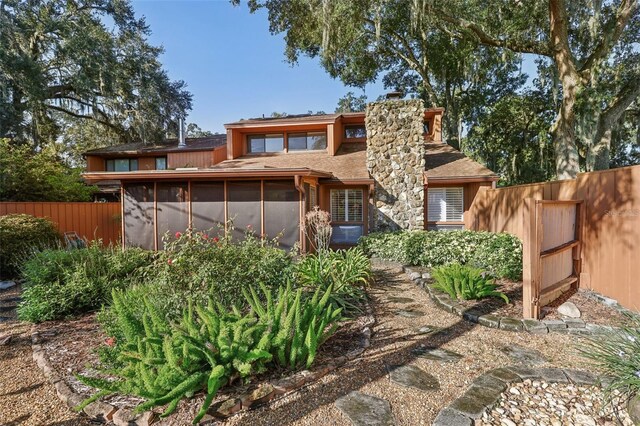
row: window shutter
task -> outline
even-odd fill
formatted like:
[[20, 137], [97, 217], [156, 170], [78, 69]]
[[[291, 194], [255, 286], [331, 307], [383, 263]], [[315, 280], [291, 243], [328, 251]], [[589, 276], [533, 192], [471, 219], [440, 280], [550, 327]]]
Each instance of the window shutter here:
[[427, 198], [428, 209], [427, 214], [427, 221], [432, 222], [451, 222], [463, 220], [463, 187], [451, 187], [449, 188], [429, 188]]

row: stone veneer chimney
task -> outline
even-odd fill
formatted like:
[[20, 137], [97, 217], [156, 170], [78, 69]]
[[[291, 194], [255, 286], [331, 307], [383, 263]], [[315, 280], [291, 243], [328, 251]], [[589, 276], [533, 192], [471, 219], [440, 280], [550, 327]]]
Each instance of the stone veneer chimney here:
[[423, 174], [425, 167], [425, 150], [423, 132], [423, 125], [425, 109], [422, 100], [388, 100], [367, 104], [365, 122], [367, 133], [367, 167], [371, 177], [376, 181], [372, 202], [371, 216], [372, 230], [378, 231], [404, 229], [415, 230], [424, 228], [424, 196]]

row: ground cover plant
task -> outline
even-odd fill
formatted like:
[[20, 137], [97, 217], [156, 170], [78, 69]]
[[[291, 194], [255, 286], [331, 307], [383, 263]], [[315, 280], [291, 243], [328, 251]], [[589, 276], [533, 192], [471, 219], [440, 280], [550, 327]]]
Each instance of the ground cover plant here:
[[54, 247], [60, 244], [60, 236], [54, 224], [49, 220], [45, 218], [39, 218], [25, 214], [13, 214], [0, 217], [0, 258], [0, 276], [10, 278], [17, 276], [24, 261], [33, 253], [37, 251]]
[[442, 291], [448, 294], [452, 299], [475, 300], [487, 297], [498, 297], [509, 303], [508, 297], [503, 293], [496, 290], [498, 286], [493, 281], [490, 276], [481, 269], [455, 263], [437, 267], [432, 270], [432, 276], [435, 280], [434, 288]]
[[291, 285], [280, 286], [275, 296], [263, 283], [260, 287], [261, 295], [253, 288], [244, 291], [245, 302], [252, 307], [246, 315], [236, 308], [228, 310], [212, 298], [206, 306], [198, 305], [186, 309], [178, 323], [171, 323], [146, 300], [138, 309], [143, 311], [141, 319], [133, 313], [122, 292], [114, 290], [113, 306], [120, 329], [124, 331], [120, 350], [117, 356], [118, 368], [104, 370], [112, 379], [79, 376], [81, 381], [102, 391], [85, 401], [83, 405], [111, 393], [133, 394], [148, 400], [136, 408], [138, 412], [168, 404], [163, 416], [167, 416], [175, 410], [179, 401], [201, 391], [206, 393], [205, 401], [192, 422], [196, 423], [204, 416], [219, 388], [231, 382], [262, 372], [272, 364], [293, 369], [300, 366], [308, 367], [313, 363], [318, 347], [336, 331], [342, 310], [330, 304], [331, 284], [325, 289], [318, 287], [312, 295], [304, 295], [302, 289], [293, 290]]
[[454, 263], [466, 264], [486, 270], [497, 277], [518, 280], [522, 277], [522, 244], [516, 237], [509, 234], [460, 230], [458, 231], [405, 231], [378, 233], [374, 233], [361, 237], [359, 245], [367, 255], [395, 261], [415, 266], [434, 267]]

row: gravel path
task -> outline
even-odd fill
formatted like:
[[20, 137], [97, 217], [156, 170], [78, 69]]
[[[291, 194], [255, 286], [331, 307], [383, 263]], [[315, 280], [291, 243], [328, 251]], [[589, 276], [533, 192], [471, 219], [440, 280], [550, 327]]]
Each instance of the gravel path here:
[[[303, 390], [264, 407], [229, 419], [227, 425], [351, 425], [350, 421], [335, 405], [335, 401], [353, 391], [388, 400], [397, 425], [430, 425], [440, 409], [462, 394], [473, 379], [490, 369], [515, 364], [513, 360], [502, 349], [515, 345], [540, 352], [547, 361], [537, 365], [578, 368], [584, 366], [584, 360], [575, 353], [574, 346], [578, 337], [558, 334], [534, 335], [496, 330], [469, 323], [452, 314], [446, 313], [435, 306], [424, 291], [416, 287], [395, 265], [376, 265], [377, 280], [369, 291], [377, 320], [371, 346], [358, 362], [344, 367]], [[425, 391], [403, 387], [389, 381], [388, 368], [392, 365], [412, 365], [436, 377], [441, 388]], [[457, 362], [445, 363], [417, 357], [411, 351], [421, 345], [435, 346], [462, 354], [463, 358]], [[424, 325], [442, 329], [438, 334], [425, 335], [415, 332]], [[409, 318], [398, 315], [398, 310], [411, 311], [421, 316]]]
[[[0, 341], [4, 340], [3, 336], [12, 336], [6, 344], [0, 346], [0, 425], [12, 426], [19, 425], [83, 426], [91, 424], [71, 411], [59, 400], [53, 387], [33, 361], [31, 347], [31, 325], [13, 320], [0, 322]], [[0, 291], [0, 307], [7, 308], [3, 310], [3, 316], [14, 319], [15, 315], [14, 309], [9, 311], [8, 306], [15, 307], [15, 298], [19, 296], [17, 289], [13, 289]]]

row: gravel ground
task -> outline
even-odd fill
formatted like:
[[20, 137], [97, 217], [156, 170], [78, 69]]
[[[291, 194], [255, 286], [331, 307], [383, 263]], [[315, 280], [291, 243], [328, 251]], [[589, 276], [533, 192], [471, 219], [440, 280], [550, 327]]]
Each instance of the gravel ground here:
[[514, 384], [506, 391], [491, 412], [485, 413], [480, 426], [486, 426], [498, 424], [508, 426], [522, 425], [529, 426], [559, 426], [563, 425], [592, 426], [600, 425], [611, 426], [618, 425], [633, 426], [633, 422], [624, 408], [625, 402], [622, 398], [614, 397], [613, 403], [606, 406], [602, 405], [605, 398], [600, 388], [591, 386], [577, 386], [573, 384], [553, 383], [547, 383], [539, 381], [526, 380], [521, 383]]
[[55, 425], [82, 426], [91, 424], [68, 409], [58, 398], [54, 388], [44, 376], [38, 366], [33, 362], [31, 348], [31, 325], [14, 321], [0, 323], [0, 336], [5, 336], [9, 334], [13, 336], [7, 345], [0, 346], [0, 425], [12, 426], [17, 425]]
[[[336, 399], [354, 390], [385, 399], [390, 402], [397, 425], [430, 425], [440, 409], [462, 394], [473, 379], [488, 370], [515, 363], [500, 349], [515, 344], [540, 351], [550, 361], [540, 366], [587, 368], [584, 361], [573, 349], [578, 337], [558, 334], [534, 335], [496, 330], [469, 323], [436, 307], [425, 292], [414, 285], [396, 267], [388, 266], [383, 269], [377, 268], [377, 280], [369, 291], [377, 320], [371, 346], [358, 362], [346, 366], [301, 391], [261, 408], [227, 419], [226, 425], [350, 425], [350, 421], [333, 405]], [[390, 382], [385, 365], [408, 364], [416, 366], [435, 376], [439, 380], [441, 388], [437, 391], [423, 392], [398, 386]], [[465, 356], [460, 362], [447, 364], [414, 357], [410, 351], [420, 344], [437, 346], [457, 352]], [[396, 315], [397, 309], [413, 309], [423, 312], [424, 316], [416, 318], [406, 318]], [[414, 330], [427, 325], [443, 328], [437, 335], [419, 335]], [[414, 299], [410, 303], [393, 302], [386, 299], [391, 296]]]

